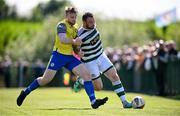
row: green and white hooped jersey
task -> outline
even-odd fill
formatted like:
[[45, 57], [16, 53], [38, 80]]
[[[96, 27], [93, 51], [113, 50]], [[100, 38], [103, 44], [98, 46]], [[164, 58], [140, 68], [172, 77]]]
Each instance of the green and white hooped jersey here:
[[82, 40], [81, 49], [84, 53], [84, 55], [81, 59], [82, 62], [89, 62], [98, 58], [103, 52], [102, 41], [101, 43], [99, 31], [96, 28], [92, 29], [86, 29], [82, 27], [81, 26], [78, 30], [78, 34], [79, 38], [83, 39]]

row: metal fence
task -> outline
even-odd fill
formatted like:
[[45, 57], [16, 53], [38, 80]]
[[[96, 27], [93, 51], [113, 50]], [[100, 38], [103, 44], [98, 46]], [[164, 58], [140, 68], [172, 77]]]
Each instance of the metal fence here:
[[[139, 69], [138, 71], [131, 70], [127, 70], [126, 66], [123, 65], [119, 71], [118, 72], [119, 75], [126, 91], [129, 92], [138, 92], [152, 94], [157, 94], [158, 92], [158, 88], [157, 77], [156, 72], [155, 70], [151, 70], [147, 71], [143, 69]], [[165, 93], [168, 95], [175, 95], [180, 94], [180, 60], [171, 60], [173, 61], [168, 61], [165, 68], [166, 68], [164, 72], [163, 72], [165, 76], [164, 77], [164, 83]], [[111, 90], [112, 90], [112, 87], [110, 82], [103, 74], [104, 88], [104, 89]]]
[[[152, 94], [156, 94], [158, 91], [157, 78], [158, 78], [155, 71], [153, 70], [146, 71], [143, 68], [135, 71], [136, 70], [128, 70], [125, 65], [122, 65], [118, 73], [120, 76], [122, 82], [126, 91], [129, 92], [138, 92]], [[168, 61], [167, 64], [166, 71], [164, 71], [165, 75], [164, 83], [165, 87], [165, 92], [169, 95], [175, 95], [180, 94], [180, 60], [171, 60], [173, 61]], [[20, 68], [14, 67], [12, 68], [11, 69], [11, 81], [10, 83], [11, 87], [25, 87], [29, 85], [36, 77], [37, 79], [37, 75], [34, 69], [30, 67], [23, 67], [22, 69]], [[66, 72], [65, 69], [61, 69], [56, 75], [52, 82], [51, 82], [46, 86], [50, 86], [63, 87], [65, 86], [63, 82], [63, 77]], [[110, 81], [103, 75], [102, 74], [102, 78], [104, 86], [104, 90], [112, 90], [112, 85]], [[0, 77], [0, 85], [3, 86], [4, 86], [3, 79], [4, 81], [2, 74]], [[42, 72], [39, 72], [39, 75], [42, 75], [44, 69], [42, 69]]]

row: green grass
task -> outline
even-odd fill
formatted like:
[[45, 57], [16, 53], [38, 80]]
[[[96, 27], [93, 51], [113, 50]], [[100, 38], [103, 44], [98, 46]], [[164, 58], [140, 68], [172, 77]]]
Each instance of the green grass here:
[[159, 115], [180, 116], [180, 100], [177, 100], [173, 99], [154, 96], [151, 96], [143, 94], [127, 93], [127, 99], [130, 101], [133, 97], [137, 95], [142, 96], [145, 100], [146, 104], [144, 108], [145, 109], [123, 109], [121, 103], [118, 98], [114, 92], [104, 91], [96, 92], [96, 96], [97, 98], [101, 98], [107, 96], [110, 98], [108, 102], [103, 106], [98, 109], [94, 110], [95, 109], [91, 109], [89, 101], [87, 96], [86, 95], [84, 90], [79, 93], [74, 93], [68, 88], [41, 88], [36, 90], [28, 96], [21, 107], [16, 106], [16, 98], [20, 92], [22, 90], [20, 89], [0, 89], [0, 116], [22, 116], [20, 115], [29, 116], [86, 116], [90, 115], [105, 116], [122, 116], [129, 115], [133, 116], [150, 115]]

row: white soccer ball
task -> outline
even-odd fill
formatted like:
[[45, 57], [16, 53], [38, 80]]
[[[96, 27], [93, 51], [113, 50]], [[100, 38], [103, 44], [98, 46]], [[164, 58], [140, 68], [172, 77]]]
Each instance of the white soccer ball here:
[[132, 103], [132, 107], [136, 109], [143, 109], [144, 105], [145, 107], [145, 102], [143, 98], [140, 96], [136, 96], [135, 98], [134, 96]]

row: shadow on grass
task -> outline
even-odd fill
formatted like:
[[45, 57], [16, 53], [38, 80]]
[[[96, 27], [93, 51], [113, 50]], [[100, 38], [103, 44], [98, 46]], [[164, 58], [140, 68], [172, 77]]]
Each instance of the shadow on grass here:
[[42, 110], [92, 110], [92, 108], [49, 108], [47, 109], [39, 109]]

